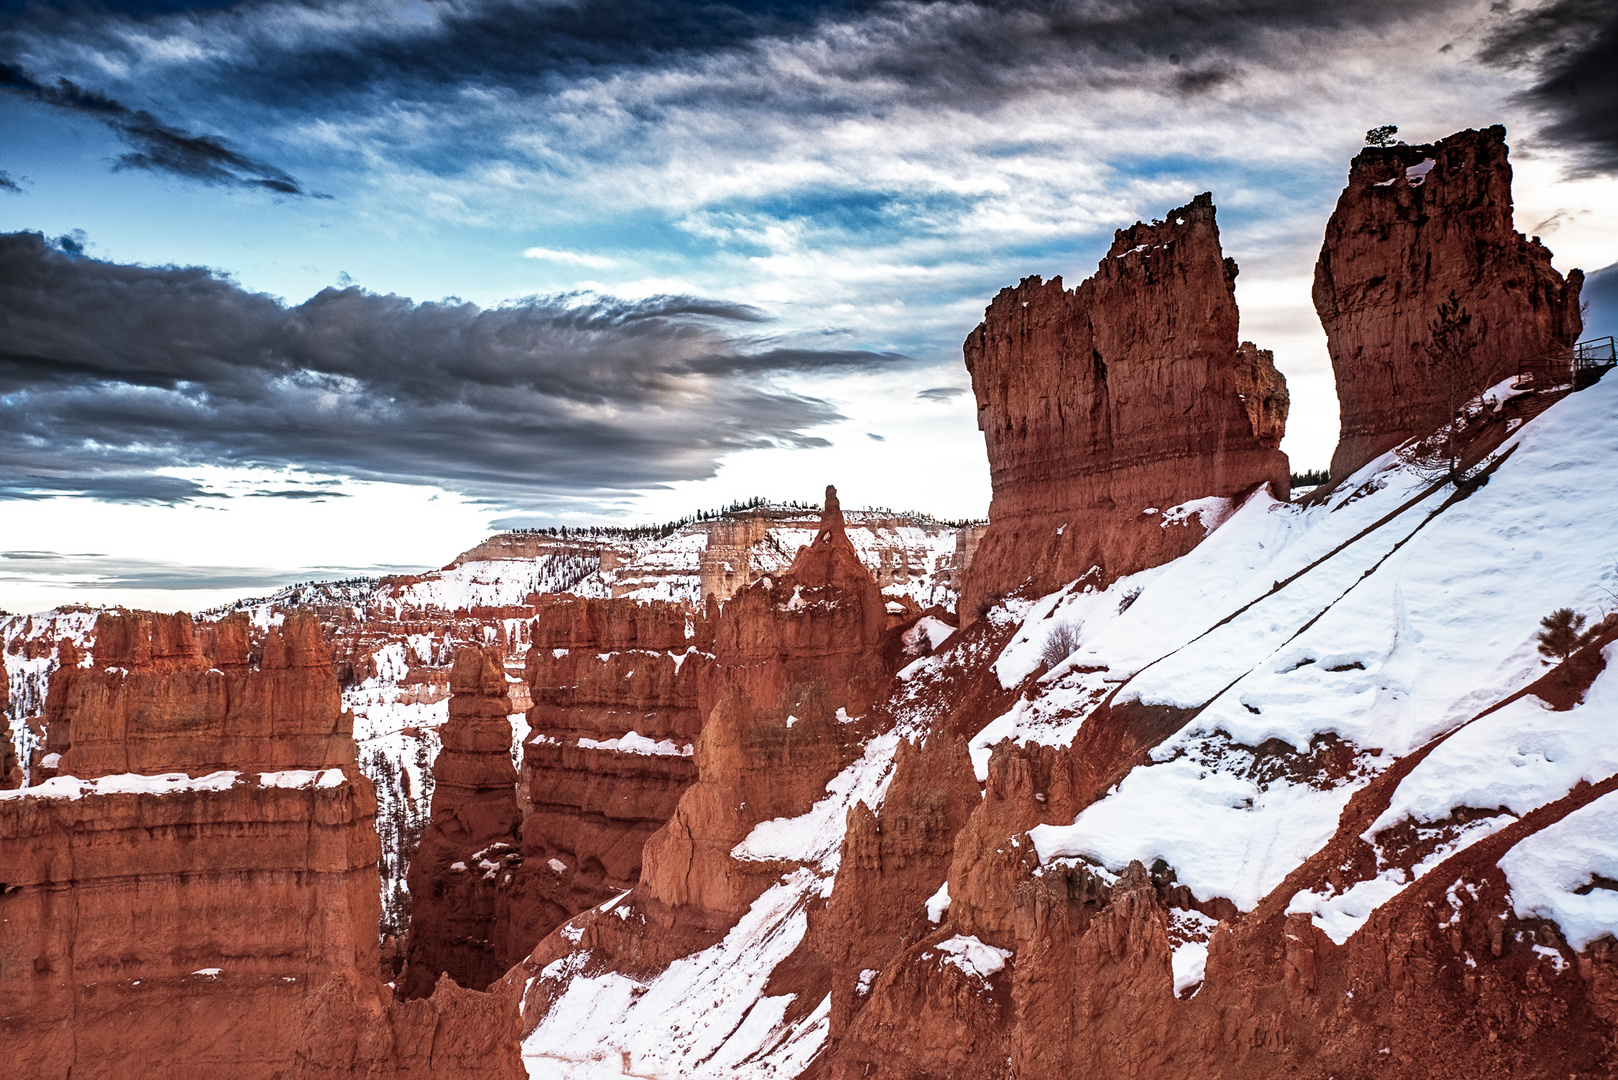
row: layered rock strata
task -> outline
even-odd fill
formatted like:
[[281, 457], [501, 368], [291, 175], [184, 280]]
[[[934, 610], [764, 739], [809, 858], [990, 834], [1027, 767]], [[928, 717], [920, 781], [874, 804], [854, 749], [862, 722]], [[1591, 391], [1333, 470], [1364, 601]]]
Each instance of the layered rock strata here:
[[342, 707], [338, 681], [317, 618], [294, 612], [255, 642], [247, 616], [238, 614], [209, 627], [197, 627], [187, 615], [106, 612], [96, 622], [93, 668], [66, 663], [53, 675], [45, 712], [46, 754], [59, 754], [59, 772], [85, 778], [117, 773], [150, 773], [179, 770], [197, 774], [224, 769], [248, 771], [341, 767], [354, 761], [352, 721]]
[[[639, 883], [611, 917], [595, 912], [580, 917], [567, 934], [553, 934], [507, 979], [518, 981], [573, 949], [588, 947], [597, 968], [636, 970], [663, 964], [719, 940], [789, 865], [767, 857], [739, 858], [734, 849], [762, 822], [804, 814], [825, 792], [827, 782], [853, 760], [858, 742], [885, 723], [873, 706], [884, 698], [903, 653], [898, 632], [889, 628], [882, 594], [849, 543], [833, 491], [829, 491], [821, 528], [784, 575], [752, 583], [719, 609], [714, 629], [714, 657], [698, 686], [702, 722], [696, 745], [697, 780], [683, 792], [670, 820], [646, 843]], [[798, 1011], [805, 1014], [826, 994], [825, 967], [816, 961], [803, 971]], [[528, 1025], [545, 1014], [547, 986], [529, 986]]]
[[198, 634], [188, 617], [108, 613], [97, 622], [95, 667], [62, 666], [53, 674], [46, 704], [48, 744], [60, 764], [44, 785], [0, 795], [0, 1042], [31, 1077], [126, 1077], [160, 1069], [165, 1076], [283, 1077], [292, 1064], [291, 1032], [309, 993], [329, 977], [373, 973], [377, 966], [376, 840], [372, 786], [353, 768], [353, 749], [328, 654], [313, 620], [292, 617], [260, 641], [250, 641], [244, 619], [210, 637]]
[[1166, 215], [1166, 220], [1120, 230], [1096, 273], [1073, 290], [1032, 277], [998, 294], [963, 347], [987, 447], [993, 491], [988, 526], [967, 573], [959, 610], [970, 621], [987, 602], [1021, 588], [1040, 595], [1095, 569], [1098, 584], [1178, 557], [1205, 535], [1198, 513], [1165, 513], [1197, 499], [1231, 498], [1266, 483], [1280, 499], [1288, 495], [1289, 467], [1279, 448], [1290, 400], [1270, 353], [1238, 340], [1234, 261], [1222, 256], [1212, 199], [1205, 194]]
[[435, 784], [431, 802], [431, 820], [412, 859], [408, 879], [412, 903], [405, 966], [398, 991], [404, 998], [427, 997], [444, 973], [460, 986], [481, 990], [529, 951], [543, 933], [530, 936], [522, 917], [510, 910], [514, 877], [520, 862], [515, 770], [511, 757], [513, 707], [508, 693], [502, 652], [496, 648], [469, 647], [457, 651], [450, 679], [449, 719], [439, 731], [443, 744], [433, 768]]
[[640, 874], [644, 843], [670, 819], [680, 798], [697, 776], [694, 746], [702, 726], [697, 688], [713, 661], [712, 606], [706, 614], [675, 603], [564, 598], [543, 608], [534, 621], [525, 674], [533, 702], [527, 716], [530, 732], [522, 757], [523, 851], [526, 871], [557, 922], [634, 886]]
[[1330, 473], [1339, 480], [1388, 449], [1447, 424], [1467, 399], [1518, 373], [1521, 362], [1558, 353], [1563, 372], [1581, 328], [1579, 297], [1584, 275], [1575, 269], [1564, 280], [1538, 236], [1529, 240], [1515, 230], [1506, 130], [1498, 126], [1460, 132], [1433, 144], [1366, 148], [1353, 159], [1347, 184], [1328, 223], [1314, 278], [1313, 300], [1326, 334], [1338, 392], [1341, 430]]

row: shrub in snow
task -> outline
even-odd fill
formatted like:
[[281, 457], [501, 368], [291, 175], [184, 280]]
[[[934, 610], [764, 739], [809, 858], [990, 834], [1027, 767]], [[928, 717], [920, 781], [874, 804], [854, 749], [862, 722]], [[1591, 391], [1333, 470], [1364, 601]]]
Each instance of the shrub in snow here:
[[1585, 631], [1586, 617], [1575, 613], [1572, 608], [1560, 608], [1540, 620], [1542, 630], [1535, 635], [1541, 656], [1557, 660], [1564, 660], [1576, 650], [1594, 639], [1600, 628], [1600, 624]]
[[1041, 658], [1047, 669], [1053, 668], [1065, 660], [1077, 650], [1079, 643], [1077, 630], [1071, 623], [1060, 622], [1053, 626], [1046, 639], [1041, 654]]

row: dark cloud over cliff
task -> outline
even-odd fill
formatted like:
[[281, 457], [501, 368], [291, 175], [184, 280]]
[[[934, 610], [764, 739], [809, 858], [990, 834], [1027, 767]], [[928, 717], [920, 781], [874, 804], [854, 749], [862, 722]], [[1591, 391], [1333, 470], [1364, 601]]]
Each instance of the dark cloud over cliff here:
[[1485, 62], [1527, 70], [1535, 82], [1520, 97], [1540, 109], [1549, 119], [1543, 134], [1579, 152], [1591, 171], [1618, 171], [1618, 4], [1608, 0], [1556, 0], [1515, 14], [1493, 33], [1482, 54]]
[[776, 376], [885, 365], [903, 359], [891, 354], [770, 347], [752, 308], [685, 297], [660, 297], [634, 302], [587, 296], [536, 297], [489, 309], [453, 300], [427, 304], [352, 288], [326, 290], [293, 308], [199, 268], [123, 266], [65, 253], [34, 233], [0, 235], [0, 323], [8, 330], [0, 355], [0, 453], [9, 467], [1, 498], [77, 491], [114, 501], [187, 501], [208, 494], [197, 484], [152, 473], [158, 468], [207, 464], [289, 466], [366, 478], [436, 483], [514, 506], [545, 492], [634, 488], [710, 475], [721, 455], [755, 447], [825, 445], [810, 429], [840, 417], [831, 404], [774, 386]]

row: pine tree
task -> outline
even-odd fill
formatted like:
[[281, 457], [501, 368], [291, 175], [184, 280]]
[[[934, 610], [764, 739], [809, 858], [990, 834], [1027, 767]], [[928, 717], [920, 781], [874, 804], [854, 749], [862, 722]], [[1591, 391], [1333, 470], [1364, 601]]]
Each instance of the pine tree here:
[[1585, 630], [1586, 616], [1576, 614], [1572, 608], [1560, 608], [1539, 621], [1543, 629], [1536, 635], [1539, 653], [1548, 658], [1565, 661], [1572, 653], [1595, 638], [1598, 626]]

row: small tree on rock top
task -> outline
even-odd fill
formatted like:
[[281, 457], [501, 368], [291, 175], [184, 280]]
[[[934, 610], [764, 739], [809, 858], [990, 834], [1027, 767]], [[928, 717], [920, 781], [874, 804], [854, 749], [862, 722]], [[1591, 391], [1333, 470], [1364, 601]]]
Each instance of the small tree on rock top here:
[[1392, 145], [1398, 130], [1397, 125], [1382, 125], [1366, 131], [1365, 140], [1366, 145], [1376, 147], [1384, 147]]
[[1560, 608], [1540, 620], [1542, 630], [1536, 634], [1539, 654], [1550, 659], [1565, 661], [1574, 651], [1593, 640], [1600, 627], [1598, 626], [1585, 630], [1586, 616], [1576, 614], [1572, 608]]

